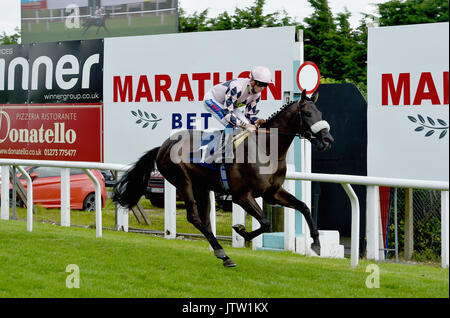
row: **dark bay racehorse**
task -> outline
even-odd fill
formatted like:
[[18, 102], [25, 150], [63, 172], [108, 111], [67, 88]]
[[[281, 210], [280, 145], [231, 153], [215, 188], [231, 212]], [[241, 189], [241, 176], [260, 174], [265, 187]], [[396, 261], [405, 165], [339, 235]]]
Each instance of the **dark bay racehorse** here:
[[89, 28], [93, 27], [97, 27], [96, 35], [97, 34], [98, 34], [101, 27], [102, 29], [102, 26], [109, 35], [110, 33], [106, 25], [106, 20], [110, 17], [109, 13], [106, 13], [100, 16], [91, 16], [86, 19], [83, 24], [83, 36], [85, 35]]
[[[277, 204], [298, 210], [303, 214], [308, 224], [313, 241], [311, 248], [320, 255], [319, 231], [311, 217], [310, 209], [301, 201], [282, 188], [286, 174], [286, 158], [288, 149], [296, 135], [309, 139], [319, 150], [325, 150], [331, 147], [333, 139], [329, 132], [329, 125], [322, 119], [322, 115], [315, 105], [318, 95], [317, 93], [308, 98], [304, 90], [300, 100], [284, 105], [279, 111], [268, 118], [258, 131], [269, 132], [276, 128], [278, 132], [275, 137], [277, 142], [278, 158], [275, 159], [274, 168], [270, 174], [260, 174], [262, 164], [258, 162], [231, 163], [228, 169], [228, 179], [232, 201], [240, 206], [260, 223], [260, 228], [248, 233], [243, 225], [236, 225], [232, 228], [247, 241], [269, 230], [270, 222], [265, 216], [263, 211], [254, 199], [260, 197], [270, 204]], [[177, 139], [169, 138], [160, 146], [149, 151], [140, 158], [115, 186], [113, 200], [125, 207], [132, 208], [145, 192], [150, 174], [155, 168], [155, 161], [159, 172], [183, 194], [188, 219], [206, 238], [214, 250], [215, 256], [223, 261], [223, 266], [232, 267], [236, 264], [228, 257], [212, 232], [210, 221], [210, 206], [209, 191], [224, 192], [223, 185], [219, 170], [212, 170], [204, 166], [181, 159], [185, 154], [181, 154], [177, 149], [181, 149], [180, 144], [187, 143], [192, 143], [193, 130], [186, 130], [180, 133], [185, 138]], [[251, 135], [238, 147], [244, 147], [244, 153], [248, 154]], [[270, 138], [267, 138], [261, 148], [268, 153]]]

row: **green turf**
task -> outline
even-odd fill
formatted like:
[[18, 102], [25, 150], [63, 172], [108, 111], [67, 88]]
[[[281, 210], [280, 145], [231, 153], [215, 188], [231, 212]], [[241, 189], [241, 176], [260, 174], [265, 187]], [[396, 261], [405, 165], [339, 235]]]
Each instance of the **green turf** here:
[[[374, 262], [362, 261], [357, 269], [351, 269], [348, 259], [332, 259], [312, 258], [288, 252], [253, 251], [249, 248], [239, 249], [226, 247], [227, 254], [238, 264], [236, 268], [224, 268], [219, 260], [214, 257], [205, 241], [168, 240], [163, 238], [146, 235], [104, 230], [102, 238], [95, 238], [95, 229], [69, 228], [35, 222], [33, 232], [27, 232], [25, 221], [0, 220], [0, 297], [188, 297], [252, 298], [329, 297], [392, 297], [396, 298], [415, 297], [449, 297], [449, 270], [433, 266], [378, 263], [380, 271], [380, 288], [366, 288], [366, 267]], [[69, 274], [65, 270], [69, 264], [76, 264], [80, 271], [80, 288], [66, 288], [66, 280]]]

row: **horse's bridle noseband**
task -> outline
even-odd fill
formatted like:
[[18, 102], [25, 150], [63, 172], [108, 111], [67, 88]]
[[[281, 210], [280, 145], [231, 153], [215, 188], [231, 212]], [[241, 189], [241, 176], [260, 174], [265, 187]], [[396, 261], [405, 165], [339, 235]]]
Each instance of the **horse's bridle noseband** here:
[[319, 132], [324, 129], [327, 129], [328, 132], [330, 130], [330, 126], [327, 121], [323, 120], [321, 120], [317, 122], [310, 127], [311, 131], [313, 134], [317, 134]]
[[301, 114], [300, 105], [299, 101], [297, 104], [298, 104], [297, 110], [299, 118], [299, 133], [294, 134], [300, 137], [301, 138], [305, 138], [309, 140], [317, 137], [313, 136], [324, 129], [330, 130], [330, 126], [328, 122], [324, 120], [321, 120], [315, 123], [310, 127], [310, 131], [307, 131], [302, 135], [300, 131], [303, 126], [303, 117]]

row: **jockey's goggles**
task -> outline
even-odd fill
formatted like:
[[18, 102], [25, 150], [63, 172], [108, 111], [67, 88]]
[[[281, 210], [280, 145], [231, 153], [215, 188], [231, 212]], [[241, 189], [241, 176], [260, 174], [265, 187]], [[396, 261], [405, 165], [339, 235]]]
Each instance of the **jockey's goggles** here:
[[263, 88], [268, 86], [269, 84], [270, 83], [266, 83], [255, 80], [255, 84], [260, 87]]

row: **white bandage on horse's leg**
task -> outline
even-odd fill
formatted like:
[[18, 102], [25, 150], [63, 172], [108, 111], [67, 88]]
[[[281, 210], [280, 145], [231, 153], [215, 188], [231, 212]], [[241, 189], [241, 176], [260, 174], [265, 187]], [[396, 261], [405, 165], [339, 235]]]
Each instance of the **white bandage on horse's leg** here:
[[310, 129], [311, 129], [312, 133], [315, 134], [324, 129], [330, 130], [330, 126], [327, 121], [323, 120], [321, 120], [312, 125]]

